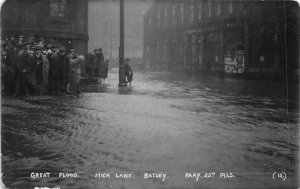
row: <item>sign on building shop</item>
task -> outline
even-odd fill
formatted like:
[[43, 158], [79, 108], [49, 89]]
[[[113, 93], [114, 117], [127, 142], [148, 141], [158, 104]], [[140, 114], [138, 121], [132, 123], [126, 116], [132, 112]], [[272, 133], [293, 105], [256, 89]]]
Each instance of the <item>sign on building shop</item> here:
[[224, 58], [225, 67], [225, 73], [232, 73], [239, 74], [244, 73], [245, 69], [245, 51], [243, 50], [235, 50], [234, 53], [232, 53], [229, 51], [227, 51]]

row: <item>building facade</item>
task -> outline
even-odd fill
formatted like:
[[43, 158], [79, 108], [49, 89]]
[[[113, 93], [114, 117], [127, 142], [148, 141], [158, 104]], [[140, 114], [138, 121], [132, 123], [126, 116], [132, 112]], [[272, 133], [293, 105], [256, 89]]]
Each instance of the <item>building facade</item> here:
[[[196, 72], [218, 72], [252, 74], [280, 74], [288, 72], [291, 75], [297, 75], [299, 68], [299, 7], [296, 2], [288, 1], [266, 1], [222, 0], [218, 1], [212, 0], [169, 0], [161, 1], [157, 0], [144, 16], [144, 56], [143, 60], [147, 67], [159, 70], [163, 69], [171, 71], [180, 71], [189, 73]], [[242, 62], [241, 70], [237, 65]], [[232, 60], [236, 57], [236, 65]]]
[[[119, 15], [120, 9], [120, 0], [89, 0], [88, 5], [89, 9], [88, 18], [88, 30], [90, 39], [88, 45], [88, 49], [90, 53], [97, 48], [102, 48], [105, 58], [110, 60], [110, 66], [118, 66], [119, 53], [120, 31], [120, 19]], [[125, 56], [131, 59], [132, 64], [142, 64], [143, 48], [143, 14], [148, 10], [152, 3], [152, 0], [143, 1], [137, 0], [124, 0], [125, 24]]]
[[13, 36], [23, 35], [25, 39], [32, 34], [37, 40], [40, 36], [44, 38], [46, 42], [51, 41], [51, 40], [68, 48], [75, 48], [84, 54], [87, 50], [88, 35], [87, 32], [87, 12], [88, 14], [87, 0], [6, 0], [2, 6], [1, 11], [1, 31], [2, 38]]

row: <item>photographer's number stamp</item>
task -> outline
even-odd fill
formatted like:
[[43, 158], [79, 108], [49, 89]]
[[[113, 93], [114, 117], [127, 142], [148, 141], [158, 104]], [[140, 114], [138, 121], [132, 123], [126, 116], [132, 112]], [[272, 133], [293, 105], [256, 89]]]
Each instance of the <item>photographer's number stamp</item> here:
[[282, 182], [286, 180], [287, 176], [288, 175], [284, 172], [277, 172], [275, 171], [272, 176], [273, 178], [273, 180], [281, 180]]

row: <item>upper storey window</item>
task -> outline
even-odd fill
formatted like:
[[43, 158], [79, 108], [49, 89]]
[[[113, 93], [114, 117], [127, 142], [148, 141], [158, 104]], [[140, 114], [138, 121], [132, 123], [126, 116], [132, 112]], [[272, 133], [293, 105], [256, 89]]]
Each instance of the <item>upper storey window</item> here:
[[184, 22], [184, 4], [182, 1], [180, 5], [181, 9], [180, 7], [181, 15], [181, 24], [185, 23]]
[[160, 28], [160, 10], [158, 10], [157, 15], [157, 28]]
[[233, 3], [231, 1], [229, 4], [229, 13], [233, 13]]
[[191, 15], [190, 16], [192, 23], [194, 20], [194, 1], [192, 1], [190, 5], [190, 11], [191, 9], [190, 13]]
[[198, 20], [201, 20], [202, 16], [202, 5], [200, 0], [198, 3]]
[[211, 18], [212, 14], [212, 4], [211, 0], [208, 0], [208, 17]]
[[166, 28], [167, 26], [167, 8], [165, 8], [164, 11], [164, 17], [165, 23], [164, 24]]
[[175, 13], [176, 9], [175, 4], [173, 1], [172, 12], [172, 24], [175, 25]]
[[220, 16], [221, 14], [221, 4], [222, 3], [218, 2], [217, 7], [217, 15]]

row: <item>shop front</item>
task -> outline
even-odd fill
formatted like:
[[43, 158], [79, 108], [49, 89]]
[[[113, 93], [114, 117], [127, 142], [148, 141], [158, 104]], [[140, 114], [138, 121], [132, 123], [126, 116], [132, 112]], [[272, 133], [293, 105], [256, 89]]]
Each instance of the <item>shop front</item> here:
[[236, 25], [232, 23], [227, 23], [225, 27], [224, 28], [224, 72], [227, 74], [241, 74], [245, 72], [246, 66], [245, 61], [246, 63], [246, 54], [244, 41], [244, 29], [242, 24]]

